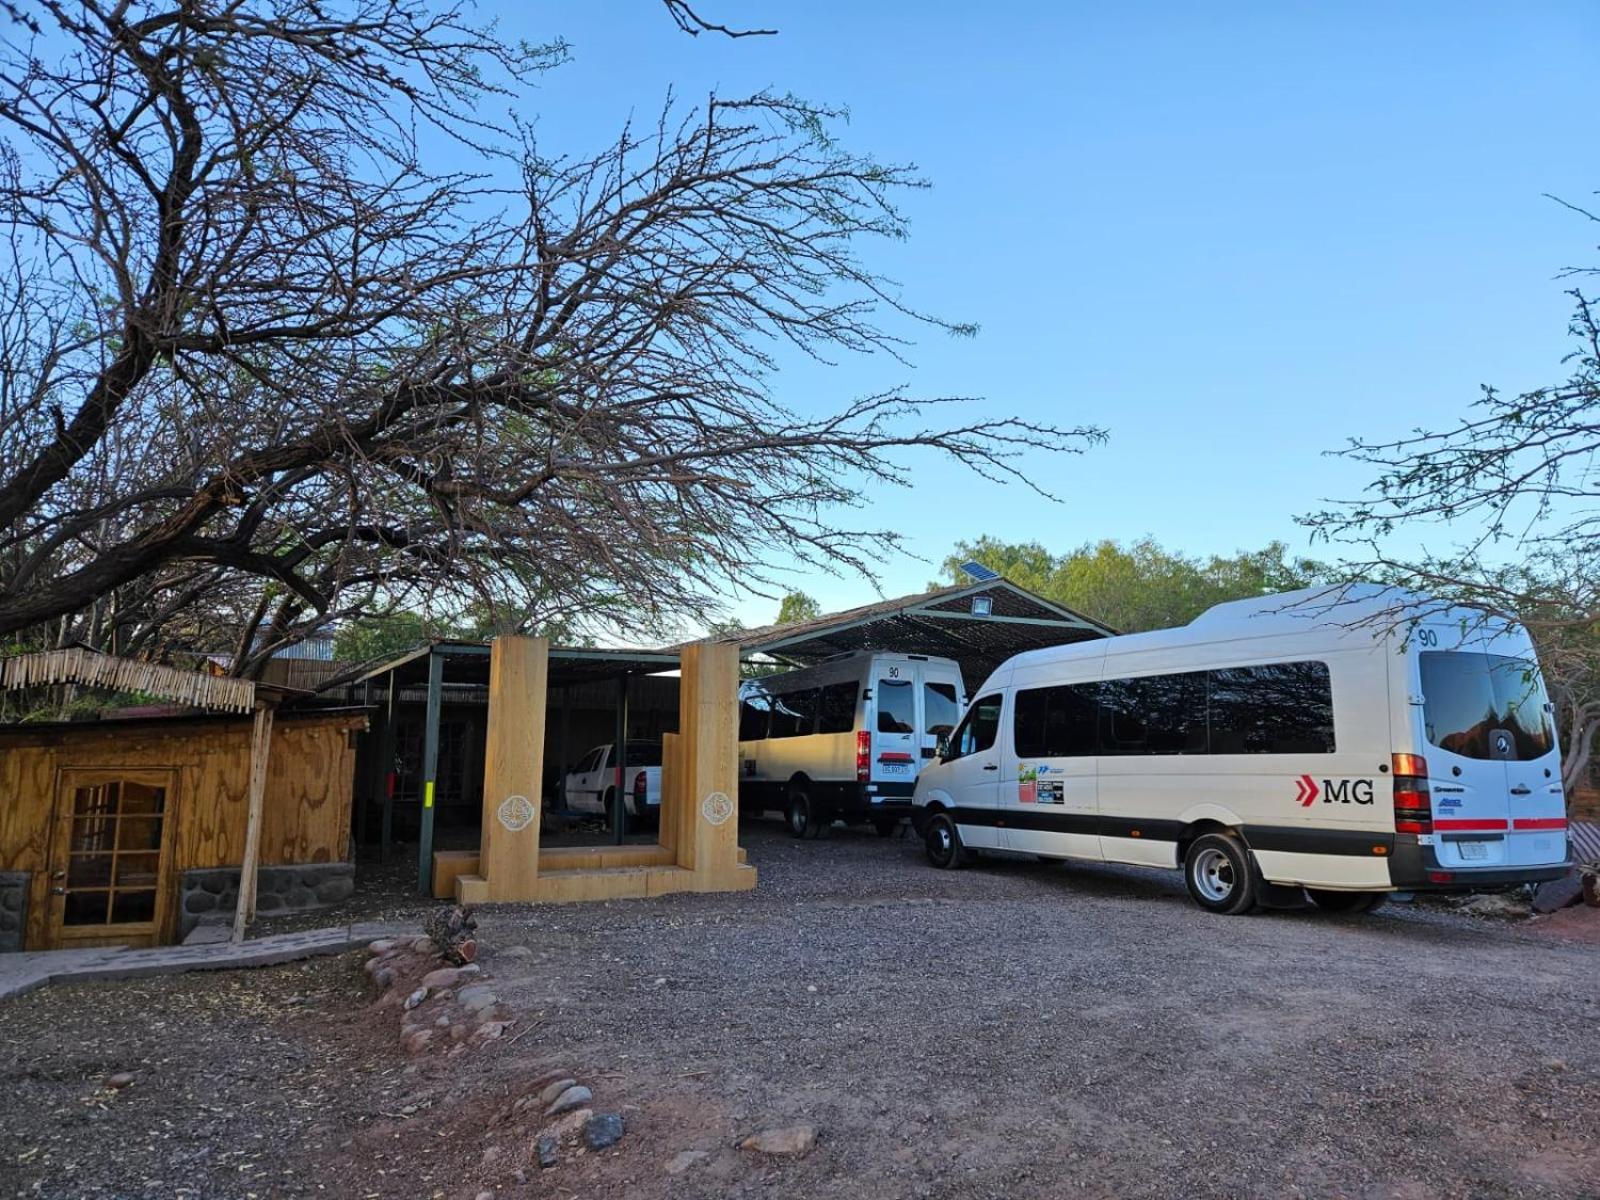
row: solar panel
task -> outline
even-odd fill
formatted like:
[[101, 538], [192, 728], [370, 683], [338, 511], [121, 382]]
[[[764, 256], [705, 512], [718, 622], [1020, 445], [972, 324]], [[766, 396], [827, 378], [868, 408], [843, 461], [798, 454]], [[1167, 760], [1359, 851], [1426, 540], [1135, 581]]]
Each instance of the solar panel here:
[[1001, 574], [974, 561], [970, 561], [960, 564], [958, 569], [975, 582], [982, 583], [995, 581], [1002, 578]]

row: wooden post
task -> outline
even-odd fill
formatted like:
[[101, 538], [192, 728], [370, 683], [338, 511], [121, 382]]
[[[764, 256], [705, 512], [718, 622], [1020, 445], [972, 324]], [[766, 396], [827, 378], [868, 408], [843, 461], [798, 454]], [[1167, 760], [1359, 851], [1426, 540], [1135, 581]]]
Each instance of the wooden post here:
[[683, 805], [681, 799], [682, 756], [680, 734], [665, 732], [662, 736], [662, 759], [659, 820], [659, 844], [673, 853], [673, 861], [677, 862], [676, 848], [682, 843], [684, 836]]
[[487, 898], [494, 901], [526, 901], [535, 899], [538, 865], [548, 669], [548, 640], [543, 638], [505, 637], [494, 639], [491, 649], [479, 874], [487, 883]]
[[418, 894], [425, 896], [432, 895], [434, 810], [441, 711], [443, 656], [433, 649], [429, 655], [429, 665], [424, 737], [418, 859]]
[[738, 645], [705, 640], [684, 648], [681, 659], [679, 764], [681, 772], [677, 798], [680, 810], [680, 839], [674, 848], [677, 865], [693, 870], [710, 884], [709, 890], [738, 870], [737, 821]]
[[260, 703], [256, 709], [252, 733], [247, 803], [247, 829], [231, 939], [233, 943], [242, 943], [247, 925], [254, 919], [255, 913], [261, 829], [263, 818], [264, 796], [273, 720], [273, 708]]

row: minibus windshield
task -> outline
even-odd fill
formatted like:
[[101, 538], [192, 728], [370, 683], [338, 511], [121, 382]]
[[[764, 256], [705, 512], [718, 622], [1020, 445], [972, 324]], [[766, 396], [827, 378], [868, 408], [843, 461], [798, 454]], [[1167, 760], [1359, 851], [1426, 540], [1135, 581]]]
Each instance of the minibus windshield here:
[[[1529, 659], [1467, 651], [1424, 651], [1419, 655], [1426, 737], [1430, 745], [1472, 759], [1512, 758], [1523, 762], [1539, 758], [1554, 750], [1555, 736], [1546, 691], [1537, 663]], [[1491, 734], [1498, 729], [1512, 734], [1510, 753], [1496, 753]]]

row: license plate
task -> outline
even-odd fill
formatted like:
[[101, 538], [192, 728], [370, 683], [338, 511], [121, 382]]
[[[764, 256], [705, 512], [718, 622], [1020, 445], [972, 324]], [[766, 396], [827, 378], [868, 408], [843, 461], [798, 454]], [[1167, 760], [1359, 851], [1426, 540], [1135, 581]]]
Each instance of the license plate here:
[[889, 762], [880, 764], [882, 774], [888, 776], [905, 776], [912, 774], [912, 764], [908, 763]]
[[1482, 842], [1463, 842], [1458, 844], [1458, 848], [1461, 858], [1465, 861], [1486, 861], [1489, 857], [1489, 848], [1487, 844]]

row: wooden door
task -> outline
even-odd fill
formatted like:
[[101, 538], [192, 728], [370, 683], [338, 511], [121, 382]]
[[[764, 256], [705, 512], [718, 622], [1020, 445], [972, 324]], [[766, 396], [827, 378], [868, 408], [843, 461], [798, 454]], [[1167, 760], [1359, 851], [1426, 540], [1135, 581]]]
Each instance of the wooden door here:
[[58, 775], [51, 855], [49, 938], [53, 948], [117, 945], [146, 946], [158, 942], [172, 889], [169, 885], [170, 832], [176, 797], [176, 772], [168, 769], [68, 769]]

